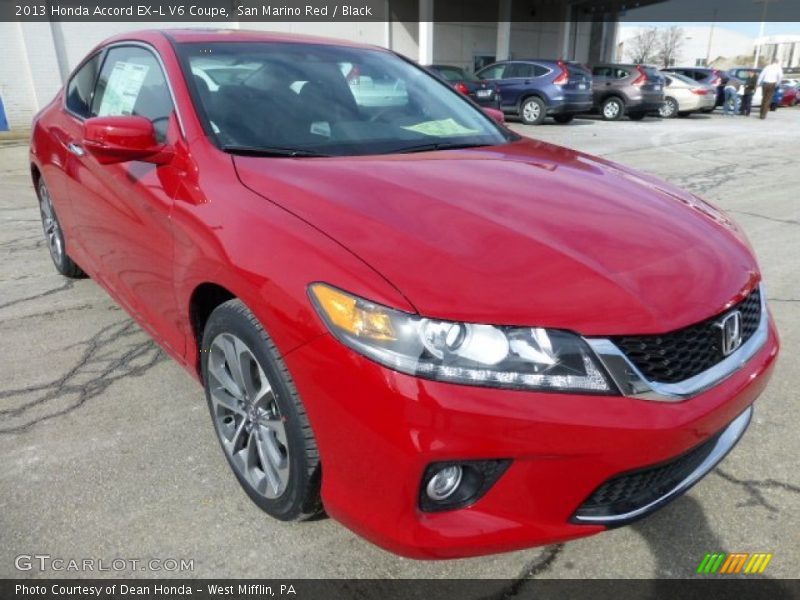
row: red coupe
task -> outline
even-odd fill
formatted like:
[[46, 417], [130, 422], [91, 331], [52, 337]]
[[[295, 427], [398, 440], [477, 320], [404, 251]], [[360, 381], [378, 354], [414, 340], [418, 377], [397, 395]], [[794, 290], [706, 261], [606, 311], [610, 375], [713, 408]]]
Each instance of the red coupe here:
[[67, 277], [91, 276], [203, 385], [222, 450], [242, 487], [259, 507], [280, 520], [301, 520], [322, 511], [383, 547], [415, 558], [445, 558], [503, 551], [593, 534], [643, 517], [680, 495], [712, 469], [741, 437], [775, 364], [779, 344], [756, 261], [744, 234], [727, 215], [690, 193], [606, 160], [515, 135], [441, 80], [387, 49], [290, 35], [226, 31], [173, 30], [121, 35], [100, 45], [79, 65], [55, 99], [34, 120], [29, 162], [50, 253], [58, 270]]

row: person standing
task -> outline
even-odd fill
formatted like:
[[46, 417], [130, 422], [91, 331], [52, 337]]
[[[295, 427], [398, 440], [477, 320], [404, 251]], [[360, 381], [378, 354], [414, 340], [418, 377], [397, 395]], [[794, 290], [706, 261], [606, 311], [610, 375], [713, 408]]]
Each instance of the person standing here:
[[762, 86], [762, 100], [760, 110], [760, 118], [765, 120], [769, 111], [776, 88], [783, 77], [783, 73], [779, 60], [775, 58], [772, 63], [763, 69], [758, 77], [757, 84]]
[[752, 99], [758, 84], [758, 71], [749, 71], [748, 76], [744, 84], [744, 87], [741, 105], [741, 114], [744, 116], [750, 116], [752, 105]]

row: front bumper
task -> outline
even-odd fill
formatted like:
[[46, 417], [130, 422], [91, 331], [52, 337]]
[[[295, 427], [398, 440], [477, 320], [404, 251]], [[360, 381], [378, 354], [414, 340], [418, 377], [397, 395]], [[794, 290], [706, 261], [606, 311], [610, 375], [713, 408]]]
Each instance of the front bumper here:
[[[319, 446], [323, 467], [322, 497], [328, 514], [373, 542], [396, 553], [417, 558], [451, 558], [492, 553], [557, 542], [597, 533], [615, 523], [573, 521], [576, 511], [600, 485], [618, 474], [674, 459], [721, 432], [746, 412], [767, 384], [779, 349], [775, 327], [770, 323], [767, 341], [745, 366], [715, 386], [687, 401], [663, 402], [629, 397], [525, 392], [456, 385], [420, 379], [387, 369], [346, 348], [327, 334], [287, 355], [286, 361], [304, 401]], [[484, 497], [468, 508], [434, 513], [420, 511], [418, 503], [420, 482], [427, 465], [436, 461], [511, 458], [510, 467]]]

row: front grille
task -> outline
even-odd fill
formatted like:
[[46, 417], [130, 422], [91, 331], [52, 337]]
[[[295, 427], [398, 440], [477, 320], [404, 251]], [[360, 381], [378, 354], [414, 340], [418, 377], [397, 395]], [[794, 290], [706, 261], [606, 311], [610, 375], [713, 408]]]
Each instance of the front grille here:
[[734, 310], [739, 310], [742, 315], [742, 343], [746, 342], [757, 330], [761, 317], [761, 304], [760, 291], [757, 287], [742, 301], [727, 311], [699, 323], [666, 334], [633, 336], [618, 336], [610, 338], [648, 380], [663, 383], [676, 383], [690, 378], [714, 366], [724, 358], [721, 347], [721, 331], [717, 324], [723, 316]]
[[717, 434], [702, 444], [682, 455], [668, 462], [615, 476], [598, 487], [578, 509], [575, 514], [575, 518], [586, 517], [608, 517], [630, 513], [657, 500], [675, 488], [695, 470], [712, 451], [720, 434]]

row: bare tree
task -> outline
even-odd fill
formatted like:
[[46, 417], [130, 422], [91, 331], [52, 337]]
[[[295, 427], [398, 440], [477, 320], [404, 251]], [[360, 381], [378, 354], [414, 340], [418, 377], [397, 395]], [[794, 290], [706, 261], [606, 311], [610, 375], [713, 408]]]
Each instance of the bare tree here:
[[676, 25], [661, 31], [658, 37], [657, 52], [656, 56], [661, 65], [665, 67], [674, 66], [678, 55], [682, 49], [686, 38], [684, 30]]
[[627, 40], [625, 51], [631, 61], [637, 64], [648, 63], [652, 62], [656, 57], [658, 48], [659, 36], [659, 30], [655, 27], [640, 29], [637, 34]]

